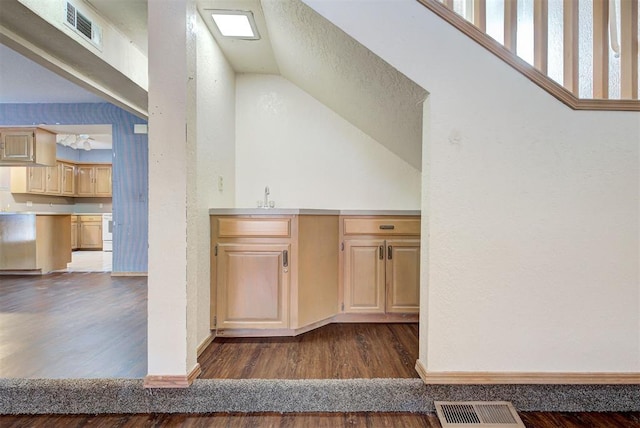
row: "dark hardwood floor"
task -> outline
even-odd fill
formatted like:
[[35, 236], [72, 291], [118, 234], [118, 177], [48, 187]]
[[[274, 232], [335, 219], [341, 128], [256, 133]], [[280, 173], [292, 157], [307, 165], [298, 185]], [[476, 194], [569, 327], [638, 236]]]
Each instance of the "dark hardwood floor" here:
[[[28, 427], [65, 428], [92, 426], [97, 428], [126, 427], [280, 427], [372, 427], [435, 428], [441, 426], [435, 414], [377, 413], [315, 413], [313, 414], [217, 414], [195, 415], [173, 414], [119, 415], [82, 415], [0, 416], [0, 425], [4, 428], [24, 428]], [[640, 428], [640, 412], [630, 413], [569, 413], [525, 412], [520, 415], [526, 427], [535, 428], [577, 428], [581, 427], [596, 428]]]
[[147, 367], [147, 277], [111, 277], [109, 273], [55, 273], [42, 276], [0, 276], [0, 377], [11, 378], [141, 378], [146, 375]]
[[251, 378], [272, 379], [337, 379], [360, 378], [417, 378], [418, 375], [414, 368], [418, 355], [418, 323], [407, 324], [331, 324], [295, 337], [249, 338], [216, 338], [212, 344], [207, 347], [198, 360], [202, 369], [201, 378], [247, 379]]

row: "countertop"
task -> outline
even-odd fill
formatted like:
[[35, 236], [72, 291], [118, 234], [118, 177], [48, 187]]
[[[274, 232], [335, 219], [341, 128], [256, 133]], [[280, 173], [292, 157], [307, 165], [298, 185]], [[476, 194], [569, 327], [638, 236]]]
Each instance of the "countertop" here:
[[48, 212], [36, 212], [27, 211], [23, 212], [0, 212], [0, 215], [42, 215], [53, 216], [57, 215], [61, 216], [82, 215], [92, 215], [96, 216], [98, 215], [103, 216], [101, 215], [105, 213], [70, 213]]
[[209, 215], [300, 215], [342, 215], [365, 216], [421, 216], [420, 210], [336, 210], [283, 208], [266, 209], [260, 208], [213, 208], [209, 210]]

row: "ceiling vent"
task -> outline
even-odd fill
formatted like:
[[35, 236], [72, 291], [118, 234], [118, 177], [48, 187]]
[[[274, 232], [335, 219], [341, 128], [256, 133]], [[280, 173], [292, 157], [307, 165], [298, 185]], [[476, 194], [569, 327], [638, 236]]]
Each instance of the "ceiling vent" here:
[[66, 16], [65, 23], [74, 30], [74, 31], [82, 36], [96, 47], [102, 49], [102, 29], [83, 13], [76, 8], [72, 3], [66, 2]]
[[516, 411], [510, 402], [470, 402], [434, 402], [437, 415], [443, 428], [456, 427], [456, 428], [471, 427], [494, 428], [526, 428], [522, 422]]

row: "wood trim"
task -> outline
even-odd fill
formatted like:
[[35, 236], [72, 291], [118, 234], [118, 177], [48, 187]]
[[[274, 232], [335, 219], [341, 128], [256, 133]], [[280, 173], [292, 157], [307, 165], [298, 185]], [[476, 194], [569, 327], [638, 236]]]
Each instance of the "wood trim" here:
[[214, 336], [213, 332], [210, 332], [208, 336], [198, 345], [197, 350], [197, 355], [199, 358], [204, 351], [213, 341], [215, 336]]
[[481, 31], [486, 32], [486, 0], [473, 0], [473, 22]]
[[[636, 100], [585, 99], [579, 99], [572, 93], [506, 49], [499, 43], [488, 36], [468, 21], [449, 10], [436, 0], [416, 0], [435, 14], [448, 22], [473, 40], [481, 45], [512, 67], [524, 75], [537, 85], [548, 92], [557, 99], [572, 109], [577, 110], [635, 111], [640, 111], [640, 102]], [[566, 0], [572, 2], [576, 0]]]
[[534, 66], [543, 73], [547, 75], [548, 67], [548, 0], [534, 0]]
[[419, 321], [419, 313], [373, 313], [369, 314], [363, 313], [341, 313], [334, 317], [333, 322], [338, 323], [414, 323]]
[[638, 40], [637, 36], [638, 32], [638, 0], [627, 0], [621, 2], [621, 11], [620, 9], [621, 23], [620, 57], [621, 63], [621, 98], [626, 99], [638, 99]]
[[640, 373], [573, 373], [567, 372], [563, 373], [527, 372], [427, 372], [418, 360], [416, 370], [425, 384], [470, 385], [503, 384], [554, 384], [593, 385], [620, 384], [640, 384]]
[[517, 6], [518, 0], [504, 1], [504, 47], [513, 54], [517, 54]]
[[609, 0], [593, 0], [593, 98], [598, 99], [604, 99], [608, 98], [609, 76]]
[[113, 277], [139, 277], [148, 276], [148, 272], [112, 272], [111, 275]]
[[329, 317], [329, 318], [315, 322], [306, 326], [295, 329], [235, 329], [224, 329], [218, 330], [217, 337], [293, 337], [313, 330], [335, 322], [334, 317]]
[[187, 381], [190, 386], [199, 376], [203, 372], [199, 363], [196, 363], [194, 367], [191, 371], [187, 377]]
[[197, 363], [191, 371], [191, 372], [186, 375], [148, 375], [144, 378], [143, 387], [146, 388], [188, 388], [193, 382], [202, 372], [200, 365]]
[[564, 65], [563, 78], [563, 83], [565, 88], [576, 97], [579, 95], [579, 70], [578, 51], [579, 33], [578, 20], [579, 12], [577, 0], [564, 0], [563, 9], [563, 35], [564, 39], [563, 46], [563, 61]]

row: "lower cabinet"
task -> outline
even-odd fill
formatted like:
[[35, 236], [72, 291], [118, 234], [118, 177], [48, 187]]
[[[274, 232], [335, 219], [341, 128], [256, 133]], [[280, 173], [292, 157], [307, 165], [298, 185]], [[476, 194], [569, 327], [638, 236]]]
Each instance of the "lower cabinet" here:
[[327, 322], [338, 312], [338, 215], [327, 215], [249, 216], [227, 215], [211, 216], [212, 243], [211, 280], [211, 327], [220, 336], [291, 336]]
[[93, 215], [78, 215], [77, 249], [102, 249], [102, 217]]
[[79, 227], [78, 218], [76, 215], [72, 215], [71, 218], [71, 249], [74, 250], [78, 249], [79, 240], [78, 237], [78, 231]]
[[217, 292], [219, 328], [272, 328], [276, 329], [288, 328], [288, 295], [290, 274], [287, 264], [291, 246], [286, 243], [276, 244], [218, 244]]
[[341, 261], [342, 273], [342, 312], [349, 314], [410, 314], [419, 312], [420, 264], [420, 218], [375, 218], [341, 217], [341, 234], [343, 246]]

